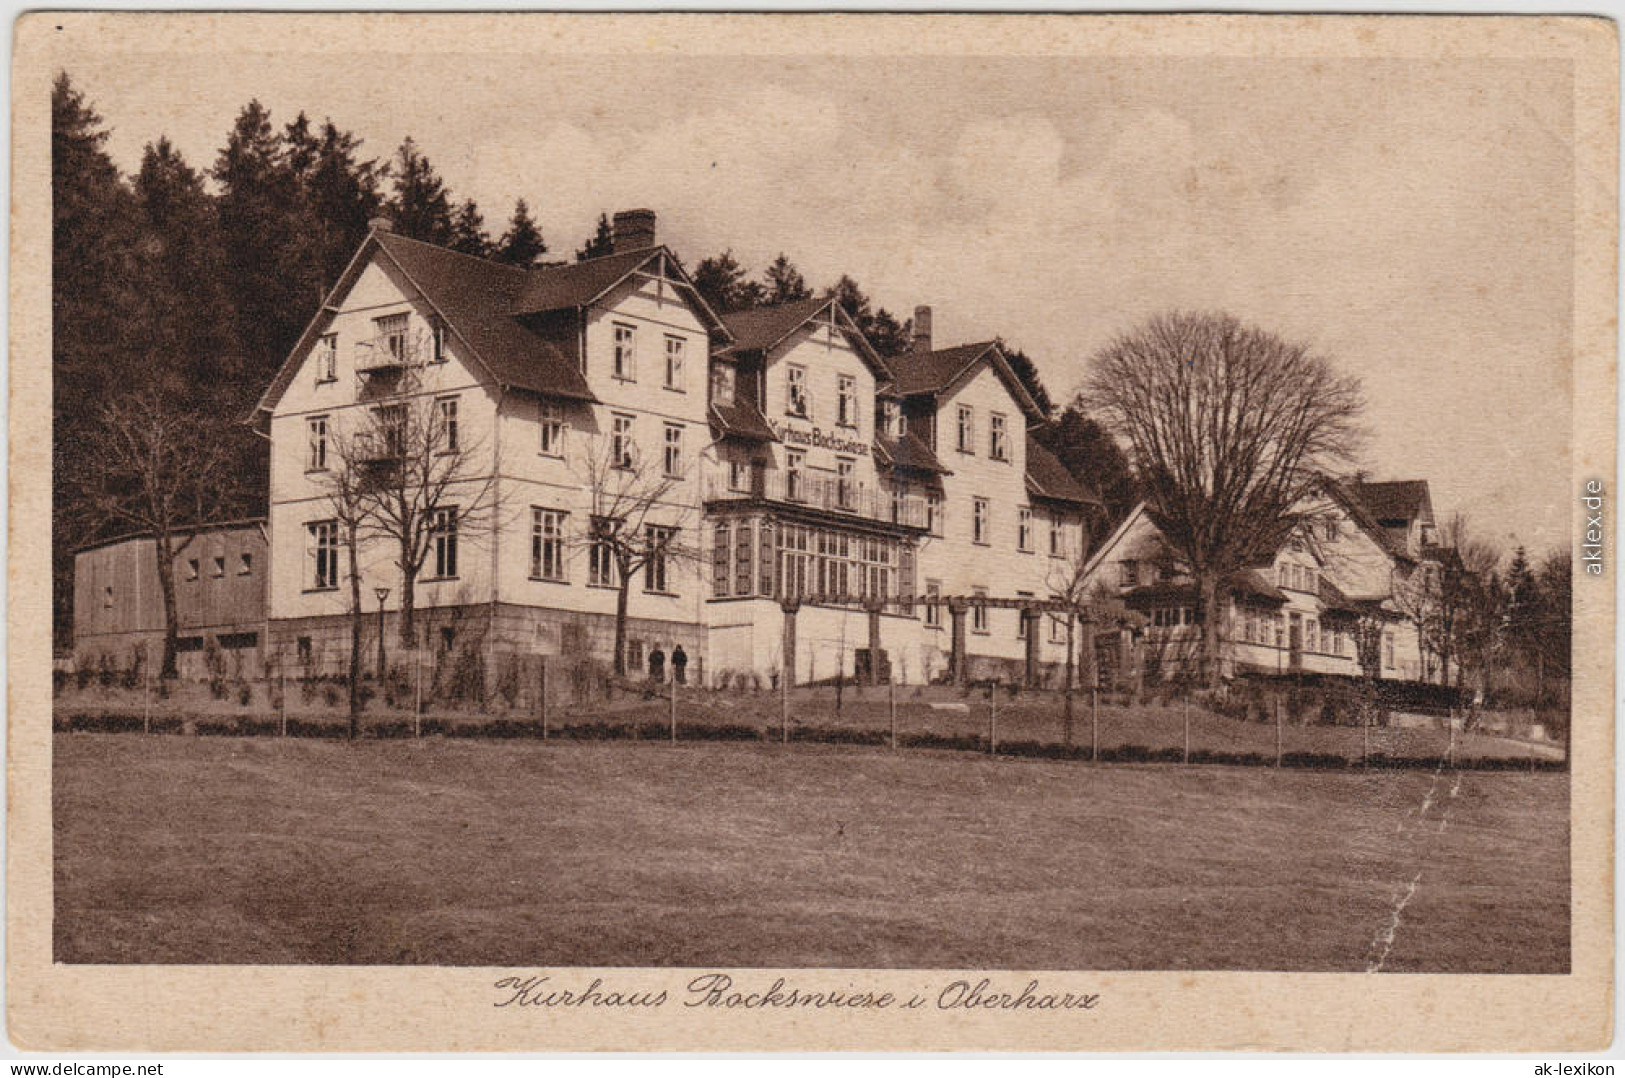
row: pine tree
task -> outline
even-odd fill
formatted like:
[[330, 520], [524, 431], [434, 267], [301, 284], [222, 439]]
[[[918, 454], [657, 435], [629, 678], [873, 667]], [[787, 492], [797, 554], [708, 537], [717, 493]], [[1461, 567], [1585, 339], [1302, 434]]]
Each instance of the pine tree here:
[[443, 182], [426, 156], [420, 152], [414, 140], [409, 135], [400, 146], [390, 168], [394, 180], [392, 197], [388, 207], [398, 234], [442, 246], [450, 246], [456, 234], [450, 197]]
[[1032, 360], [1024, 352], [1008, 344], [1000, 337], [997, 342], [1010, 363], [1012, 370], [1028, 393], [1038, 405], [1046, 420], [1053, 415], [1054, 406]]
[[244, 373], [236, 367], [235, 307], [225, 284], [225, 257], [215, 203], [197, 173], [165, 137], [146, 146], [134, 186], [144, 234], [142, 249], [150, 263], [143, 290], [149, 306], [147, 350], [163, 358], [168, 368], [148, 372], [155, 379], [172, 379], [176, 391], [221, 396], [222, 411], [228, 411], [230, 402], [246, 409], [248, 400], [232, 400], [242, 388]]
[[601, 214], [597, 223], [595, 233], [582, 248], [578, 249], [575, 255], [576, 261], [584, 261], [613, 254], [613, 230], [607, 214]]
[[526, 201], [522, 198], [517, 200], [507, 230], [500, 239], [492, 256], [498, 261], [524, 268], [531, 268], [539, 263], [548, 250], [539, 227], [531, 217]]
[[1101, 543], [1142, 499], [1142, 492], [1128, 461], [1118, 444], [1099, 424], [1084, 413], [1079, 403], [1073, 402], [1053, 421], [1034, 430], [1034, 438], [1052, 452], [1074, 477], [1099, 495], [1104, 505], [1102, 517], [1091, 522], [1090, 537], [1093, 546]]
[[59, 647], [71, 641], [73, 550], [91, 537], [81, 495], [65, 477], [94, 423], [95, 411], [113, 390], [142, 376], [124, 354], [126, 342], [140, 334], [143, 304], [138, 286], [141, 279], [136, 228], [139, 218], [135, 200], [104, 147], [108, 136], [102, 119], [63, 72], [52, 86], [52, 225], [53, 505], [52, 509], [53, 633]]
[[762, 285], [748, 279], [745, 268], [737, 262], [730, 249], [719, 255], [704, 258], [696, 267], [693, 274], [694, 285], [711, 307], [721, 313], [736, 311], [761, 305], [764, 297]]
[[[331, 288], [367, 235], [370, 222], [382, 212], [383, 198], [380, 189], [380, 166], [376, 160], [359, 158], [362, 141], [326, 120], [315, 137], [296, 133], [292, 124], [284, 139], [289, 145], [288, 154], [302, 183], [307, 219], [313, 222], [318, 233], [317, 256], [322, 290]], [[308, 155], [308, 164], [300, 165]]]
[[811, 298], [812, 292], [801, 273], [782, 251], [764, 272], [761, 286], [764, 293], [764, 304], [775, 305], [802, 301]]
[[306, 205], [296, 172], [271, 124], [270, 113], [257, 101], [251, 101], [239, 114], [211, 172], [221, 191], [217, 201], [227, 291], [236, 301], [238, 333], [245, 366], [245, 376], [263, 386], [283, 360], [324, 298], [322, 266], [317, 262], [315, 245], [320, 232], [315, 216]]
[[482, 258], [489, 257], [492, 247], [490, 239], [485, 230], [482, 216], [473, 200], [465, 200], [459, 208], [452, 224], [451, 248], [460, 252]]

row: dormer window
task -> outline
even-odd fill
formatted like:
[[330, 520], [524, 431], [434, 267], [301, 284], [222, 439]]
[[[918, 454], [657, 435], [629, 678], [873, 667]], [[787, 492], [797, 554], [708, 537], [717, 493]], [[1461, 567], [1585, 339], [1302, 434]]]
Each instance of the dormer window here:
[[732, 365], [721, 362], [713, 364], [711, 374], [711, 384], [712, 402], [719, 405], [728, 406], [734, 404], [735, 394], [735, 371]]
[[904, 434], [904, 420], [899, 403], [893, 400], [884, 400], [881, 405], [881, 422], [882, 430], [889, 436], [899, 440]]

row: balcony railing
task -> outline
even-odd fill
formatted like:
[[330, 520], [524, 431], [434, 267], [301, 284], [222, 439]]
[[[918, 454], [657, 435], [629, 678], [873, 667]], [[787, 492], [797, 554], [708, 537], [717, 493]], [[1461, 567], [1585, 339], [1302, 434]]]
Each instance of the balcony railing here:
[[889, 489], [874, 487], [854, 480], [803, 471], [798, 473], [771, 470], [754, 472], [743, 490], [730, 487], [725, 476], [708, 476], [705, 485], [706, 501], [757, 500], [807, 507], [869, 520], [921, 528], [927, 525], [925, 498], [917, 495], [897, 495]]
[[356, 342], [354, 360], [357, 372], [363, 374], [380, 374], [400, 371], [406, 366], [407, 342], [404, 336], [381, 336]]

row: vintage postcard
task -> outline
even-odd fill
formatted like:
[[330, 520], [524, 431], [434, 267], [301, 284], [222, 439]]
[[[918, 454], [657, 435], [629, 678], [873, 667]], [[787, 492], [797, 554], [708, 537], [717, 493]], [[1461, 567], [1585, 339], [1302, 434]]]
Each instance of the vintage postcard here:
[[1476, 1051], [1599, 1049], [1612, 1041], [1617, 28], [1605, 19], [1512, 17], [37, 14], [18, 20], [14, 55], [7, 1028], [20, 1048], [71, 1050], [848, 1049]]

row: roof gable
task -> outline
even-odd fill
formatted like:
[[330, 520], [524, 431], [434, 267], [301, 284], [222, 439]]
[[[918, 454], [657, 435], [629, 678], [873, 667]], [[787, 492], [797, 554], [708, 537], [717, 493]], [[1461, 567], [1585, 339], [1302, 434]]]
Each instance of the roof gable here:
[[974, 375], [979, 365], [985, 362], [1005, 384], [1006, 389], [1032, 422], [1044, 420], [1043, 413], [1021, 382], [996, 341], [986, 341], [927, 352], [906, 353], [892, 361], [896, 372], [895, 391], [905, 396], [928, 394], [937, 397], [954, 392]]
[[827, 311], [832, 322], [871, 369], [879, 383], [889, 382], [893, 376], [891, 368], [870, 343], [857, 325], [833, 297], [824, 297], [766, 307], [751, 308], [723, 315], [723, 320], [734, 340], [728, 351], [769, 353], [807, 324], [816, 320]]

